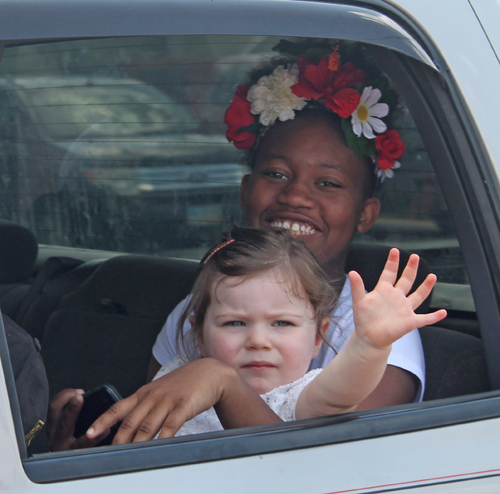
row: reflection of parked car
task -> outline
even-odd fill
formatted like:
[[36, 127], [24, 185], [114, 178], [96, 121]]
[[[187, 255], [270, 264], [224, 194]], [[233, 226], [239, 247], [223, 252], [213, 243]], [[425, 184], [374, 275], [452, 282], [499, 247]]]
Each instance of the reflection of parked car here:
[[[119, 210], [141, 218], [152, 200], [156, 209], [162, 209], [163, 226], [158, 216], [154, 230], [167, 231], [172, 222], [187, 221], [201, 229], [219, 231], [224, 218], [232, 218], [237, 212], [223, 207], [224, 197], [237, 195], [243, 171], [232, 148], [223, 135], [205, 135], [198, 132], [200, 124], [184, 107], [157, 89], [130, 78], [75, 75], [6, 78], [0, 80], [0, 90], [5, 93], [10, 107], [22, 109], [24, 117], [20, 125], [9, 128], [11, 142], [23, 143], [23, 153], [9, 151], [12, 156], [29, 156], [31, 176], [37, 167], [44, 176], [51, 176], [51, 181], [32, 180], [31, 194], [38, 197], [33, 204], [34, 225], [41, 242], [57, 243], [57, 230], [72, 230], [61, 243], [82, 242], [89, 229], [88, 219], [94, 206], [85, 201], [74, 201], [75, 196], [92, 194], [100, 204], [100, 220], [93, 223], [92, 230], [108, 237], [107, 242], [89, 243], [85, 246], [134, 251], [133, 242], [127, 242], [122, 231], [123, 227], [118, 220], [109, 221]], [[73, 209], [71, 226], [60, 226], [61, 216], [55, 213], [61, 209]], [[139, 221], [134, 227], [137, 235], [151, 238], [154, 234]], [[190, 211], [193, 201], [200, 212], [193, 216]], [[171, 239], [164, 241], [164, 250], [173, 244]], [[19, 139], [18, 135], [30, 135], [29, 139]], [[133, 199], [140, 194], [141, 201]]]
[[[203, 132], [181, 99], [168, 117], [156, 106], [144, 114], [124, 111], [118, 121], [111, 119], [113, 94], [135, 105], [138, 97], [147, 108], [151, 94], [168, 107], [172, 100], [150, 88], [131, 88], [130, 74], [140, 74], [137, 60], [166, 60], [175, 66], [175, 91], [164, 91], [166, 95], [189, 93], [189, 84], [209, 84], [190, 62], [217, 64], [219, 59], [245, 57], [255, 35], [268, 38], [267, 47], [283, 36], [342, 38], [364, 43], [404, 99], [409, 112], [414, 151], [384, 192], [384, 221], [371, 237], [429, 255], [434, 233], [437, 247], [430, 261], [459, 274], [454, 283], [442, 284], [432, 304], [451, 308], [444, 327], [422, 328], [427, 370], [426, 402], [348, 415], [122, 446], [27, 456], [4, 335], [0, 332], [0, 476], [3, 492], [119, 492], [125, 494], [164, 488], [188, 493], [281, 492], [302, 494], [399, 492], [430, 493], [498, 491], [500, 480], [497, 452], [500, 441], [500, 141], [497, 136], [497, 82], [500, 78], [498, 25], [500, 10], [497, 3], [478, 0], [443, 0], [431, 3], [420, 0], [354, 0], [333, 2], [220, 0], [96, 2], [32, 1], [28, 16], [25, 2], [6, 0], [1, 3], [0, 120], [0, 217], [35, 228], [42, 243], [37, 263], [23, 279], [0, 279], [0, 307], [13, 316], [31, 285], [36, 289], [21, 323], [40, 339], [52, 393], [69, 383], [86, 388], [115, 378], [129, 394], [143, 382], [153, 340], [168, 313], [189, 289], [197, 264], [177, 257], [194, 258], [212, 242], [227, 219], [224, 212], [238, 209], [236, 160], [226, 153], [221, 122], [203, 122]], [[81, 80], [83, 72], [95, 81], [124, 79], [105, 95], [109, 108], [104, 113], [83, 96], [80, 121], [64, 120], [58, 112], [74, 94], [90, 88], [57, 88], [41, 119], [30, 84], [54, 85], [63, 79]], [[73, 257], [73, 265], [54, 274], [38, 291], [33, 280], [48, 257]], [[199, 100], [196, 105], [219, 105], [213, 113], [222, 114], [227, 101]], [[374, 256], [361, 256], [369, 272]], [[182, 80], [183, 71], [196, 80]], [[157, 257], [136, 255], [140, 252], [154, 253]], [[218, 94], [213, 87], [202, 94]]]

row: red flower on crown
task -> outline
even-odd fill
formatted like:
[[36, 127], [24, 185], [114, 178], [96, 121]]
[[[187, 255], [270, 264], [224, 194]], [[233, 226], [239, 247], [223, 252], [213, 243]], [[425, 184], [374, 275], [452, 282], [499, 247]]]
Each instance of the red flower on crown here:
[[393, 129], [389, 129], [384, 134], [378, 135], [375, 139], [375, 145], [378, 151], [377, 162], [378, 165], [381, 170], [385, 170], [393, 168], [396, 164], [396, 160], [402, 157], [405, 151], [405, 143], [401, 140], [397, 131]]
[[342, 65], [334, 52], [331, 56], [322, 58], [318, 65], [313, 64], [303, 57], [297, 63], [301, 75], [298, 84], [293, 85], [291, 88], [294, 94], [300, 97], [317, 100], [323, 96], [325, 99], [325, 105], [343, 118], [349, 117], [357, 108], [360, 100], [360, 92], [350, 87], [354, 84], [364, 84], [366, 80], [366, 73], [351, 63], [346, 63]]
[[[362, 155], [372, 157], [377, 166], [376, 173], [381, 182], [394, 175], [394, 170], [402, 165], [398, 160], [405, 153], [405, 145], [396, 130], [392, 129], [387, 130], [387, 122], [381, 119], [388, 116], [390, 109], [386, 102], [379, 103], [382, 94], [379, 88], [367, 84], [368, 77], [365, 71], [351, 62], [343, 63], [337, 46], [328, 54], [313, 63], [305, 55], [294, 64], [281, 65], [269, 74], [260, 78], [251, 88], [245, 85], [238, 86], [232, 101], [225, 114], [224, 121], [228, 126], [227, 139], [239, 149], [248, 149], [253, 146], [259, 133], [263, 133], [279, 117], [281, 121], [293, 119], [298, 112], [307, 106], [307, 100], [317, 101], [340, 116], [342, 120], [342, 128], [348, 144], [358, 156]], [[366, 125], [371, 132], [360, 132], [358, 128]], [[250, 92], [252, 102], [247, 100]]]
[[228, 126], [226, 135], [229, 142], [233, 142], [237, 149], [249, 149], [254, 143], [256, 138], [256, 134], [245, 131], [239, 132], [239, 129], [250, 126], [254, 123], [255, 118], [251, 113], [251, 104], [247, 99], [247, 94], [250, 88], [245, 85], [239, 85], [232, 100], [231, 104], [225, 112], [224, 121]]

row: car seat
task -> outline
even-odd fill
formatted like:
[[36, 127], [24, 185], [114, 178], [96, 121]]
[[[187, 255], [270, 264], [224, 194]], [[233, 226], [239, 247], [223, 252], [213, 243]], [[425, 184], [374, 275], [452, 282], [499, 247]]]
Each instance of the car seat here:
[[424, 395], [424, 401], [489, 391], [490, 387], [483, 344], [479, 338], [452, 330], [438, 327], [425, 327], [420, 330], [426, 365], [426, 385]]
[[[381, 244], [365, 242], [361, 243], [353, 243], [350, 248], [345, 265], [345, 269], [346, 273], [352, 270], [356, 271], [362, 276], [366, 291], [371, 291], [375, 288], [386, 262], [391, 247]], [[421, 259], [419, 265], [416, 278], [410, 293], [414, 291], [424, 280], [431, 271], [428, 263], [423, 259]], [[406, 265], [411, 254], [407, 251], [400, 249], [400, 260], [397, 278], [401, 276], [403, 270]], [[415, 312], [428, 313], [431, 296], [429, 296]]]
[[65, 388], [81, 388], [87, 390], [105, 383], [113, 384], [124, 398], [145, 384], [152, 346], [168, 315], [187, 294], [193, 281], [197, 263], [192, 261], [165, 259], [139, 255], [123, 255], [109, 259], [98, 266], [90, 277], [74, 291], [63, 297], [59, 306], [51, 315], [45, 328], [42, 346], [42, 354], [46, 367], [51, 396]]

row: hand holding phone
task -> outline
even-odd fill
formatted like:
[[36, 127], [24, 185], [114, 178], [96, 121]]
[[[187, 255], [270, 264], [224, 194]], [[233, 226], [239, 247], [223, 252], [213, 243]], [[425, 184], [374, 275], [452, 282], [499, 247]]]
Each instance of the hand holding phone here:
[[[104, 384], [87, 392], [83, 395], [84, 401], [83, 405], [75, 425], [74, 436], [77, 438], [85, 434], [88, 429], [93, 423], [98, 418], [105, 412], [115, 403], [121, 400], [122, 398], [116, 389], [111, 384]], [[119, 423], [111, 428], [110, 433], [96, 446], [110, 445], [121, 423]]]

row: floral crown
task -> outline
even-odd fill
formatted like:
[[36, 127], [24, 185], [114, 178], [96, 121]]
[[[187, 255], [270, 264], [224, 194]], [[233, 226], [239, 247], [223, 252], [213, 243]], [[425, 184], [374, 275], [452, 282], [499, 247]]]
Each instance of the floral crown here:
[[[396, 130], [389, 127], [397, 106], [397, 96], [390, 88], [388, 79], [380, 74], [375, 79], [369, 79], [367, 72], [349, 60], [353, 54], [363, 62], [363, 53], [359, 46], [354, 53], [353, 43], [341, 42], [332, 46], [331, 41], [322, 40], [297, 43], [281, 40], [274, 49], [288, 58], [269, 74], [261, 76], [253, 85], [238, 85], [230, 106], [226, 111], [224, 120], [228, 127], [226, 138], [239, 149], [250, 149], [259, 137], [277, 120], [284, 121], [294, 119], [296, 113], [308, 106], [322, 106], [339, 115], [348, 146], [354, 150], [358, 158], [370, 157], [375, 164], [375, 172], [381, 181], [393, 177], [393, 170], [400, 167], [399, 159], [405, 153], [405, 146]], [[365, 55], [365, 65], [370, 65]]]

